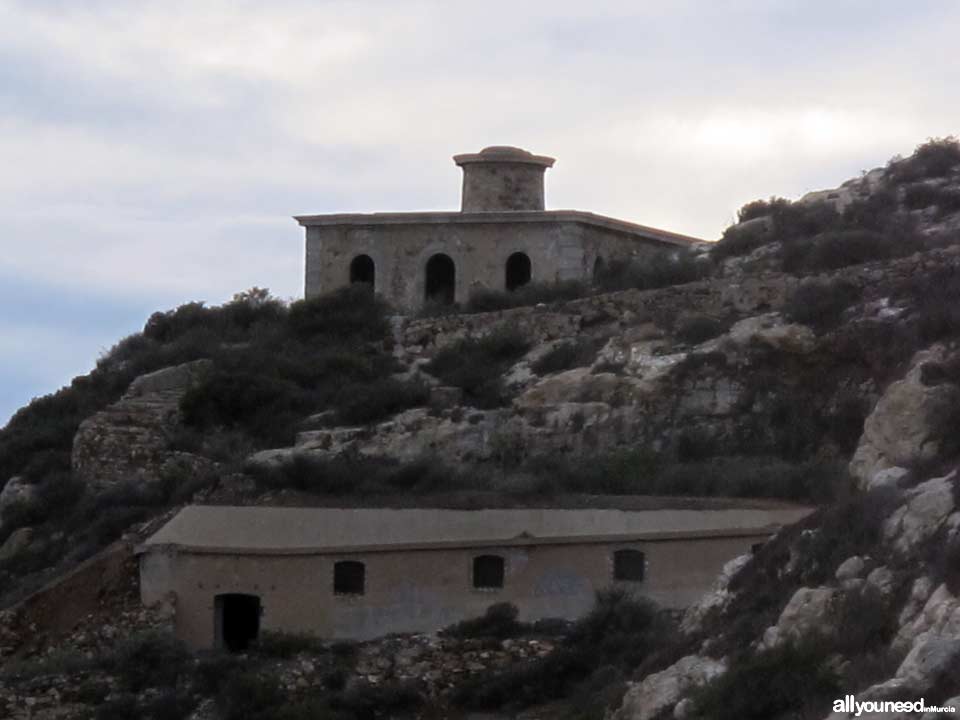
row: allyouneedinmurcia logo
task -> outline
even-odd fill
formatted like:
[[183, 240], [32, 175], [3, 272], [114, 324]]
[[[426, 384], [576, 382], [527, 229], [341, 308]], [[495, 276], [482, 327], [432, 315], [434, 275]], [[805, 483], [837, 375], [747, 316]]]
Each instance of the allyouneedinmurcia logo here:
[[951, 706], [927, 706], [923, 698], [915, 701], [867, 701], [857, 702], [854, 695], [847, 695], [842, 699], [838, 699], [833, 702], [833, 712], [845, 712], [855, 717], [860, 717], [865, 714], [876, 713], [918, 713], [922, 712], [931, 713], [953, 713], [957, 711]]

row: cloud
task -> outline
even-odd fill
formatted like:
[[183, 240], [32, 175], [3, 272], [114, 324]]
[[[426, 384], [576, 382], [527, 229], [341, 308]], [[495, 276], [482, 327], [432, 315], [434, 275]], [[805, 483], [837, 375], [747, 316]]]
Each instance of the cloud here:
[[[196, 299], [218, 302], [255, 283], [288, 297], [301, 291], [302, 234], [289, 215], [316, 212], [458, 208], [460, 177], [449, 156], [493, 144], [515, 144], [559, 158], [547, 177], [549, 206], [585, 209], [715, 239], [743, 202], [773, 194], [792, 196], [841, 182], [928, 138], [957, 131], [955, 34], [960, 8], [949, 0], [917, 0], [906, 13], [901, 3], [859, 0], [757, 0], [646, 2], [636, 0], [456, 3], [433, 0], [276, 0], [144, 0], [136, 2], [0, 0], [0, 275], [67, 297], [98, 320], [79, 336], [68, 322], [43, 324], [45, 334], [29, 335], [37, 308], [23, 315], [6, 345], [2, 396], [32, 369], [23, 348], [78, 348], [70, 373], [135, 324], [104, 310], [115, 302], [147, 315], [150, 309]], [[41, 366], [50, 389], [67, 379], [66, 367]]]

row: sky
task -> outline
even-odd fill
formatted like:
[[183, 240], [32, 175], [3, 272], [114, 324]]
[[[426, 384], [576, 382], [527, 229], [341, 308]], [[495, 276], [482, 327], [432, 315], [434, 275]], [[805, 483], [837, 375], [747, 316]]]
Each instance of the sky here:
[[956, 42], [960, 5], [954, 0], [579, 0], [484, 0], [270, 0], [0, 0], [0, 426], [19, 407], [87, 372], [114, 343], [140, 329], [150, 313], [196, 300], [218, 305], [254, 285], [285, 299], [302, 295], [303, 236], [292, 214], [459, 209], [460, 172], [450, 156], [492, 145], [514, 145], [558, 158], [547, 174], [547, 208], [586, 210], [715, 240], [744, 203], [760, 197], [791, 196], [838, 185], [928, 139], [960, 133], [960, 51]]

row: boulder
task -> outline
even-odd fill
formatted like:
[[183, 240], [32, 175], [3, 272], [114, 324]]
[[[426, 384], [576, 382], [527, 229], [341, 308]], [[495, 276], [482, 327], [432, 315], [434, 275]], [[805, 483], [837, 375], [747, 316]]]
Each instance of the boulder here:
[[932, 688], [940, 678], [949, 673], [955, 676], [960, 668], [960, 639], [952, 638], [933, 637], [920, 640], [916, 643], [898, 668], [896, 678], [902, 680], [917, 693], [922, 693]]
[[867, 559], [860, 556], [852, 556], [839, 565], [835, 573], [835, 578], [841, 583], [849, 580], [861, 578], [864, 576], [867, 565]]
[[0, 492], [0, 522], [2, 522], [2, 517], [3, 511], [11, 505], [20, 504], [28, 504], [36, 497], [36, 487], [28, 482], [24, 476], [14, 476], [9, 479]]
[[[960, 600], [947, 588], [946, 584], [941, 584], [930, 594], [919, 613], [902, 625], [892, 643], [892, 648], [901, 652], [913, 647], [916, 643], [929, 638], [938, 638], [955, 639], [960, 638]], [[915, 583], [914, 591], [918, 590]]]
[[832, 612], [839, 594], [838, 590], [828, 587], [801, 588], [796, 591], [781, 613], [776, 624], [766, 630], [760, 643], [761, 649], [770, 649], [790, 640], [797, 640], [816, 633], [829, 633], [833, 630], [836, 618]]
[[16, 529], [0, 547], [0, 563], [5, 562], [13, 558], [27, 548], [33, 539], [34, 533], [34, 529], [27, 527]]
[[703, 620], [709, 612], [715, 609], [721, 609], [733, 598], [733, 593], [728, 590], [731, 579], [753, 558], [752, 554], [745, 554], [734, 558], [725, 564], [710, 590], [705, 594], [694, 604], [688, 608], [684, 614], [681, 624], [682, 631], [688, 634], [692, 634], [698, 631]]
[[886, 541], [892, 543], [895, 549], [905, 555], [909, 554], [918, 546], [934, 536], [955, 509], [954, 495], [955, 471], [944, 477], [928, 480], [909, 491], [905, 496], [906, 502], [897, 508], [885, 523], [883, 532]]
[[850, 465], [850, 472], [865, 488], [880, 470], [895, 467], [909, 468], [938, 459], [949, 446], [954, 430], [951, 421], [956, 418], [960, 402], [960, 388], [950, 383], [925, 385], [922, 378], [924, 365], [945, 360], [946, 352], [942, 346], [935, 346], [916, 355], [906, 378], [890, 385], [866, 420], [860, 442]]
[[770, 313], [743, 319], [733, 325], [726, 336], [737, 346], [761, 345], [781, 352], [795, 354], [810, 354], [816, 347], [816, 335], [810, 328], [800, 324], [786, 323], [779, 313]]
[[701, 656], [691, 655], [682, 658], [663, 671], [649, 675], [640, 682], [629, 683], [621, 707], [613, 713], [611, 720], [649, 720], [668, 708], [675, 707], [685, 694], [694, 689], [704, 685], [726, 672], [727, 667], [724, 661]]
[[889, 467], [873, 474], [866, 482], [865, 489], [869, 491], [877, 489], [890, 487], [894, 488], [898, 487], [901, 481], [910, 475], [910, 471], [905, 468], [899, 467]]

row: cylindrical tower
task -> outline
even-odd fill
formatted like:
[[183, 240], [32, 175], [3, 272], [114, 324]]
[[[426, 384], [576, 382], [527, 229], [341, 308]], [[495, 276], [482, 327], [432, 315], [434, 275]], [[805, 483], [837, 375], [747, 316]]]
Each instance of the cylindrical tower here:
[[507, 146], [492, 146], [474, 154], [463, 154], [454, 156], [454, 162], [463, 169], [462, 212], [541, 211], [545, 210], [544, 193], [544, 172], [555, 163], [554, 158], [534, 155], [519, 148]]

